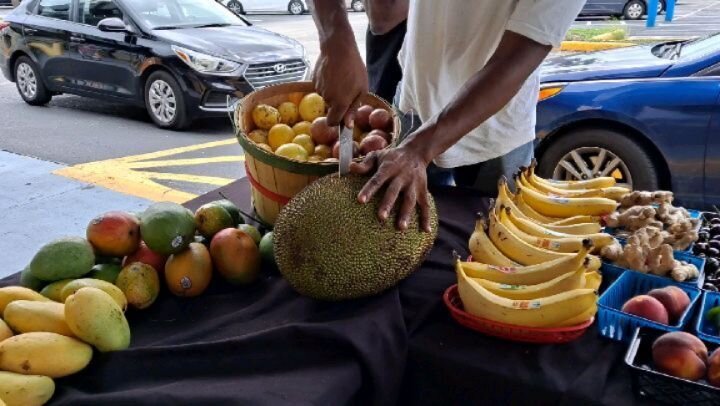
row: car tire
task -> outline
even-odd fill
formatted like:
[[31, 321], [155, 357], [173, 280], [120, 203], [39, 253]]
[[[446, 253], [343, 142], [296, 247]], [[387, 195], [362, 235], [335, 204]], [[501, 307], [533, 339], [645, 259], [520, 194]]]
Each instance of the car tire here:
[[[617, 158], [621, 161], [616, 166], [621, 173], [619, 183], [627, 184], [636, 190], [658, 190], [660, 186], [660, 173], [659, 169], [646, 150], [640, 145], [621, 132], [604, 129], [582, 129], [570, 132], [554, 140], [547, 140], [550, 144], [542, 150], [542, 154], [539, 158], [538, 173], [543, 177], [569, 180], [565, 168], [561, 166], [561, 162], [575, 158], [570, 156], [571, 152], [575, 152], [589, 166], [598, 160], [602, 150], [605, 150], [603, 163], [596, 172], [593, 168], [589, 168], [593, 177], [609, 175], [615, 171], [603, 174], [602, 170]], [[589, 161], [589, 157], [595, 153], [596, 161]], [[590, 176], [580, 177], [570, 176], [574, 179], [586, 179]], [[573, 168], [578, 169], [578, 164], [574, 164]], [[571, 165], [576, 161], [572, 160]]]
[[292, 15], [300, 15], [304, 13], [305, 11], [304, 5], [299, 1], [295, 0], [293, 0], [289, 2], [288, 7], [288, 12]]
[[245, 14], [244, 9], [242, 5], [239, 1], [235, 0], [232, 0], [228, 2], [226, 6], [229, 10], [238, 15], [242, 15]]
[[365, 7], [363, 1], [361, 0], [353, 0], [351, 4], [351, 9], [356, 12], [363, 12], [365, 11]]
[[149, 76], [145, 85], [145, 102], [147, 111], [154, 123], [161, 128], [175, 130], [181, 130], [185, 128], [190, 124], [183, 92], [179, 84], [171, 74], [165, 71], [156, 71]]
[[41, 76], [40, 71], [36, 64], [28, 56], [20, 56], [15, 63], [14, 76], [17, 90], [24, 101], [30, 105], [37, 106], [46, 105], [52, 98], [52, 93], [46, 87]]
[[642, 18], [647, 12], [647, 8], [645, 2], [642, 0], [631, 0], [627, 2], [623, 11], [623, 15], [624, 19], [629, 20], [638, 20]]

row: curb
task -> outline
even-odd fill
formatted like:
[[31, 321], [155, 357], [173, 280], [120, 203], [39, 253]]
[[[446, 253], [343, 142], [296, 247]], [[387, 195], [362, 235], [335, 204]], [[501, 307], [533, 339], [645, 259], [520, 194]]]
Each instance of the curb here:
[[627, 47], [637, 45], [631, 42], [603, 42], [581, 41], [563, 41], [560, 47], [560, 51], [569, 52], [589, 52], [613, 49]]

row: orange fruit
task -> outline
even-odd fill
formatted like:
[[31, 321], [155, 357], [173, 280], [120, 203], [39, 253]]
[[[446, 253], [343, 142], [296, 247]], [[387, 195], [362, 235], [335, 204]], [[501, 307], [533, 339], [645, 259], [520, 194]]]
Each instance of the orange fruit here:
[[277, 124], [271, 128], [268, 134], [268, 143], [273, 150], [277, 150], [279, 146], [286, 144], [291, 143], [295, 135], [291, 127], [285, 124]]
[[293, 92], [288, 95], [288, 100], [296, 105], [299, 105], [305, 95], [303, 92]]
[[296, 136], [299, 135], [304, 134], [311, 135], [311, 123], [307, 121], [300, 121], [292, 127], [293, 130]]
[[212, 277], [212, 262], [210, 254], [208, 250], [203, 244], [194, 242], [189, 245], [187, 249], [177, 254], [170, 255], [165, 267], [165, 277], [168, 288], [173, 294], [183, 297], [190, 297], [197, 296], [203, 293], [208, 287]]
[[278, 109], [280, 116], [280, 122], [285, 124], [292, 125], [298, 122], [299, 118], [299, 113], [297, 105], [291, 102], [285, 102], [279, 105]]

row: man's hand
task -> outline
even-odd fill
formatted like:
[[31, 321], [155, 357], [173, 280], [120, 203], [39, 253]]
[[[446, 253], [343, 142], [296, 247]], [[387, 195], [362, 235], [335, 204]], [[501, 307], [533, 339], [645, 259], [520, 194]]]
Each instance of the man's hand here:
[[330, 40], [323, 45], [314, 73], [313, 80], [316, 89], [329, 105], [327, 118], [329, 126], [337, 126], [344, 120], [345, 126], [351, 127], [357, 109], [360, 105], [360, 98], [368, 93], [368, 74], [354, 41], [351, 43], [339, 38]]
[[431, 231], [426, 170], [428, 163], [419, 152], [409, 146], [405, 145], [397, 148], [371, 152], [362, 162], [351, 164], [351, 171], [356, 174], [365, 175], [377, 170], [358, 195], [359, 202], [365, 204], [384, 186], [388, 185], [378, 209], [378, 216], [381, 221], [386, 221], [397, 200], [401, 199], [400, 207], [397, 217], [397, 229], [407, 230], [418, 205], [420, 213], [420, 228], [427, 233]]

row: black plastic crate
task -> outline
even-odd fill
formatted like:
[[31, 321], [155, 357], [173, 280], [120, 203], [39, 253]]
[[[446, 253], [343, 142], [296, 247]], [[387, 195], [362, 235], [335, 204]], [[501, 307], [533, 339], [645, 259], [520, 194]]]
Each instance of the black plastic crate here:
[[[675, 377], [652, 369], [652, 344], [660, 336], [668, 332], [645, 327], [641, 327], [636, 330], [627, 352], [625, 359], [626, 364], [632, 369], [633, 388], [637, 394], [666, 404], [675, 404], [699, 406], [715, 406], [720, 405], [720, 388], [713, 387], [703, 380], [696, 382]], [[708, 342], [704, 342], [708, 349], [709, 354], [719, 346]]]

